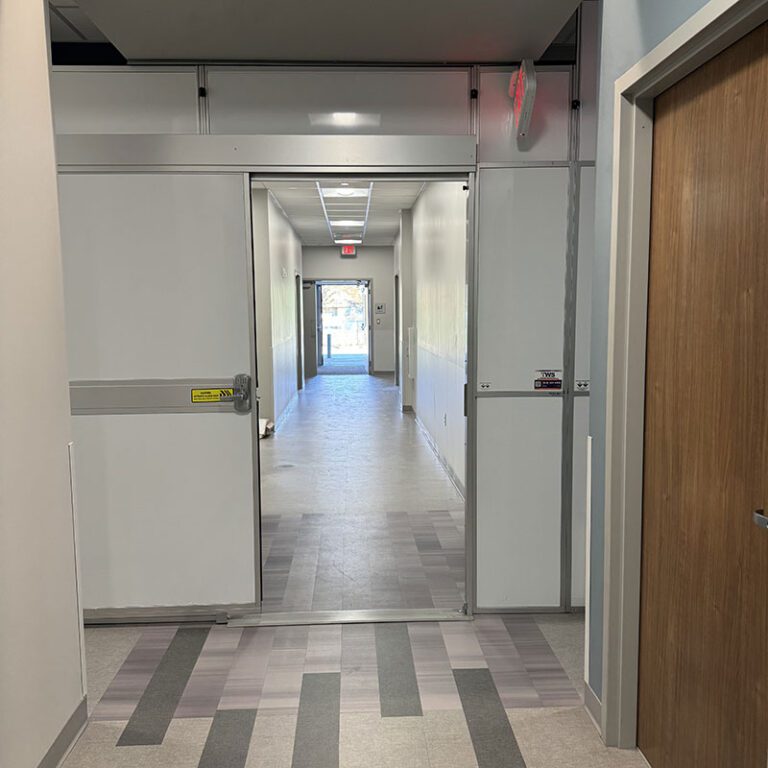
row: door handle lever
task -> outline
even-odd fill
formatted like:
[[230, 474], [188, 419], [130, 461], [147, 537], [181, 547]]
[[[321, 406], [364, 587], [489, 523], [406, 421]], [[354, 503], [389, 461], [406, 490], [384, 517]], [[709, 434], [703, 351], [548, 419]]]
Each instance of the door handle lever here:
[[759, 509], [753, 512], [753, 522], [759, 527], [764, 529], [768, 529], [768, 516], [766, 516], [763, 509]]

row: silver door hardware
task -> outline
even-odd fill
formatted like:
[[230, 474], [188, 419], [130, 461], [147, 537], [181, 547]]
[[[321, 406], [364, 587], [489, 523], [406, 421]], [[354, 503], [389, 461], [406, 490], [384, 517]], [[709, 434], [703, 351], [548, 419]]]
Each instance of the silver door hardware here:
[[239, 413], [246, 413], [250, 412], [252, 407], [251, 398], [251, 377], [247, 374], [237, 374], [234, 378], [234, 410]]
[[753, 522], [759, 527], [764, 529], [768, 529], [768, 516], [765, 515], [763, 509], [758, 509], [753, 514]]

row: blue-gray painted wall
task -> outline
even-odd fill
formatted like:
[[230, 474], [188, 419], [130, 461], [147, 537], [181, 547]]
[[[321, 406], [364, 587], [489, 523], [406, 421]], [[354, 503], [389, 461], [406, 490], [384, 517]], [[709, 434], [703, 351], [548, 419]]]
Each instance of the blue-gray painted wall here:
[[613, 126], [613, 98], [615, 81], [631, 67], [705, 4], [707, 0], [602, 0], [598, 137], [596, 172], [596, 229], [592, 297], [591, 387], [590, 433], [593, 437], [592, 516], [589, 673], [587, 679], [598, 697], [602, 697], [603, 607], [604, 577], [604, 511], [607, 338]]

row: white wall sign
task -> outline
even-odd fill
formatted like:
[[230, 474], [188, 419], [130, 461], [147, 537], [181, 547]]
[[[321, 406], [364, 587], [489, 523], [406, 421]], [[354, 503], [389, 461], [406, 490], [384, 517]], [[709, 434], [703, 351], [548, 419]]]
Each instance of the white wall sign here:
[[562, 391], [562, 371], [553, 369], [543, 369], [535, 371], [533, 388], [537, 391], [553, 391], [557, 392]]

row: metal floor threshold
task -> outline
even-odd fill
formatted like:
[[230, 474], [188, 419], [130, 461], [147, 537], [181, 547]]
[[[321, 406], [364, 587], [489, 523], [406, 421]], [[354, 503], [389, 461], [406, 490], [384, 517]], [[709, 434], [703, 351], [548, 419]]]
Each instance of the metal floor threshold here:
[[231, 617], [228, 622], [228, 627], [268, 627], [336, 624], [357, 624], [380, 623], [471, 621], [472, 617], [459, 610], [450, 611], [435, 609], [372, 609], [368, 610], [350, 610], [266, 613], [243, 614]]

